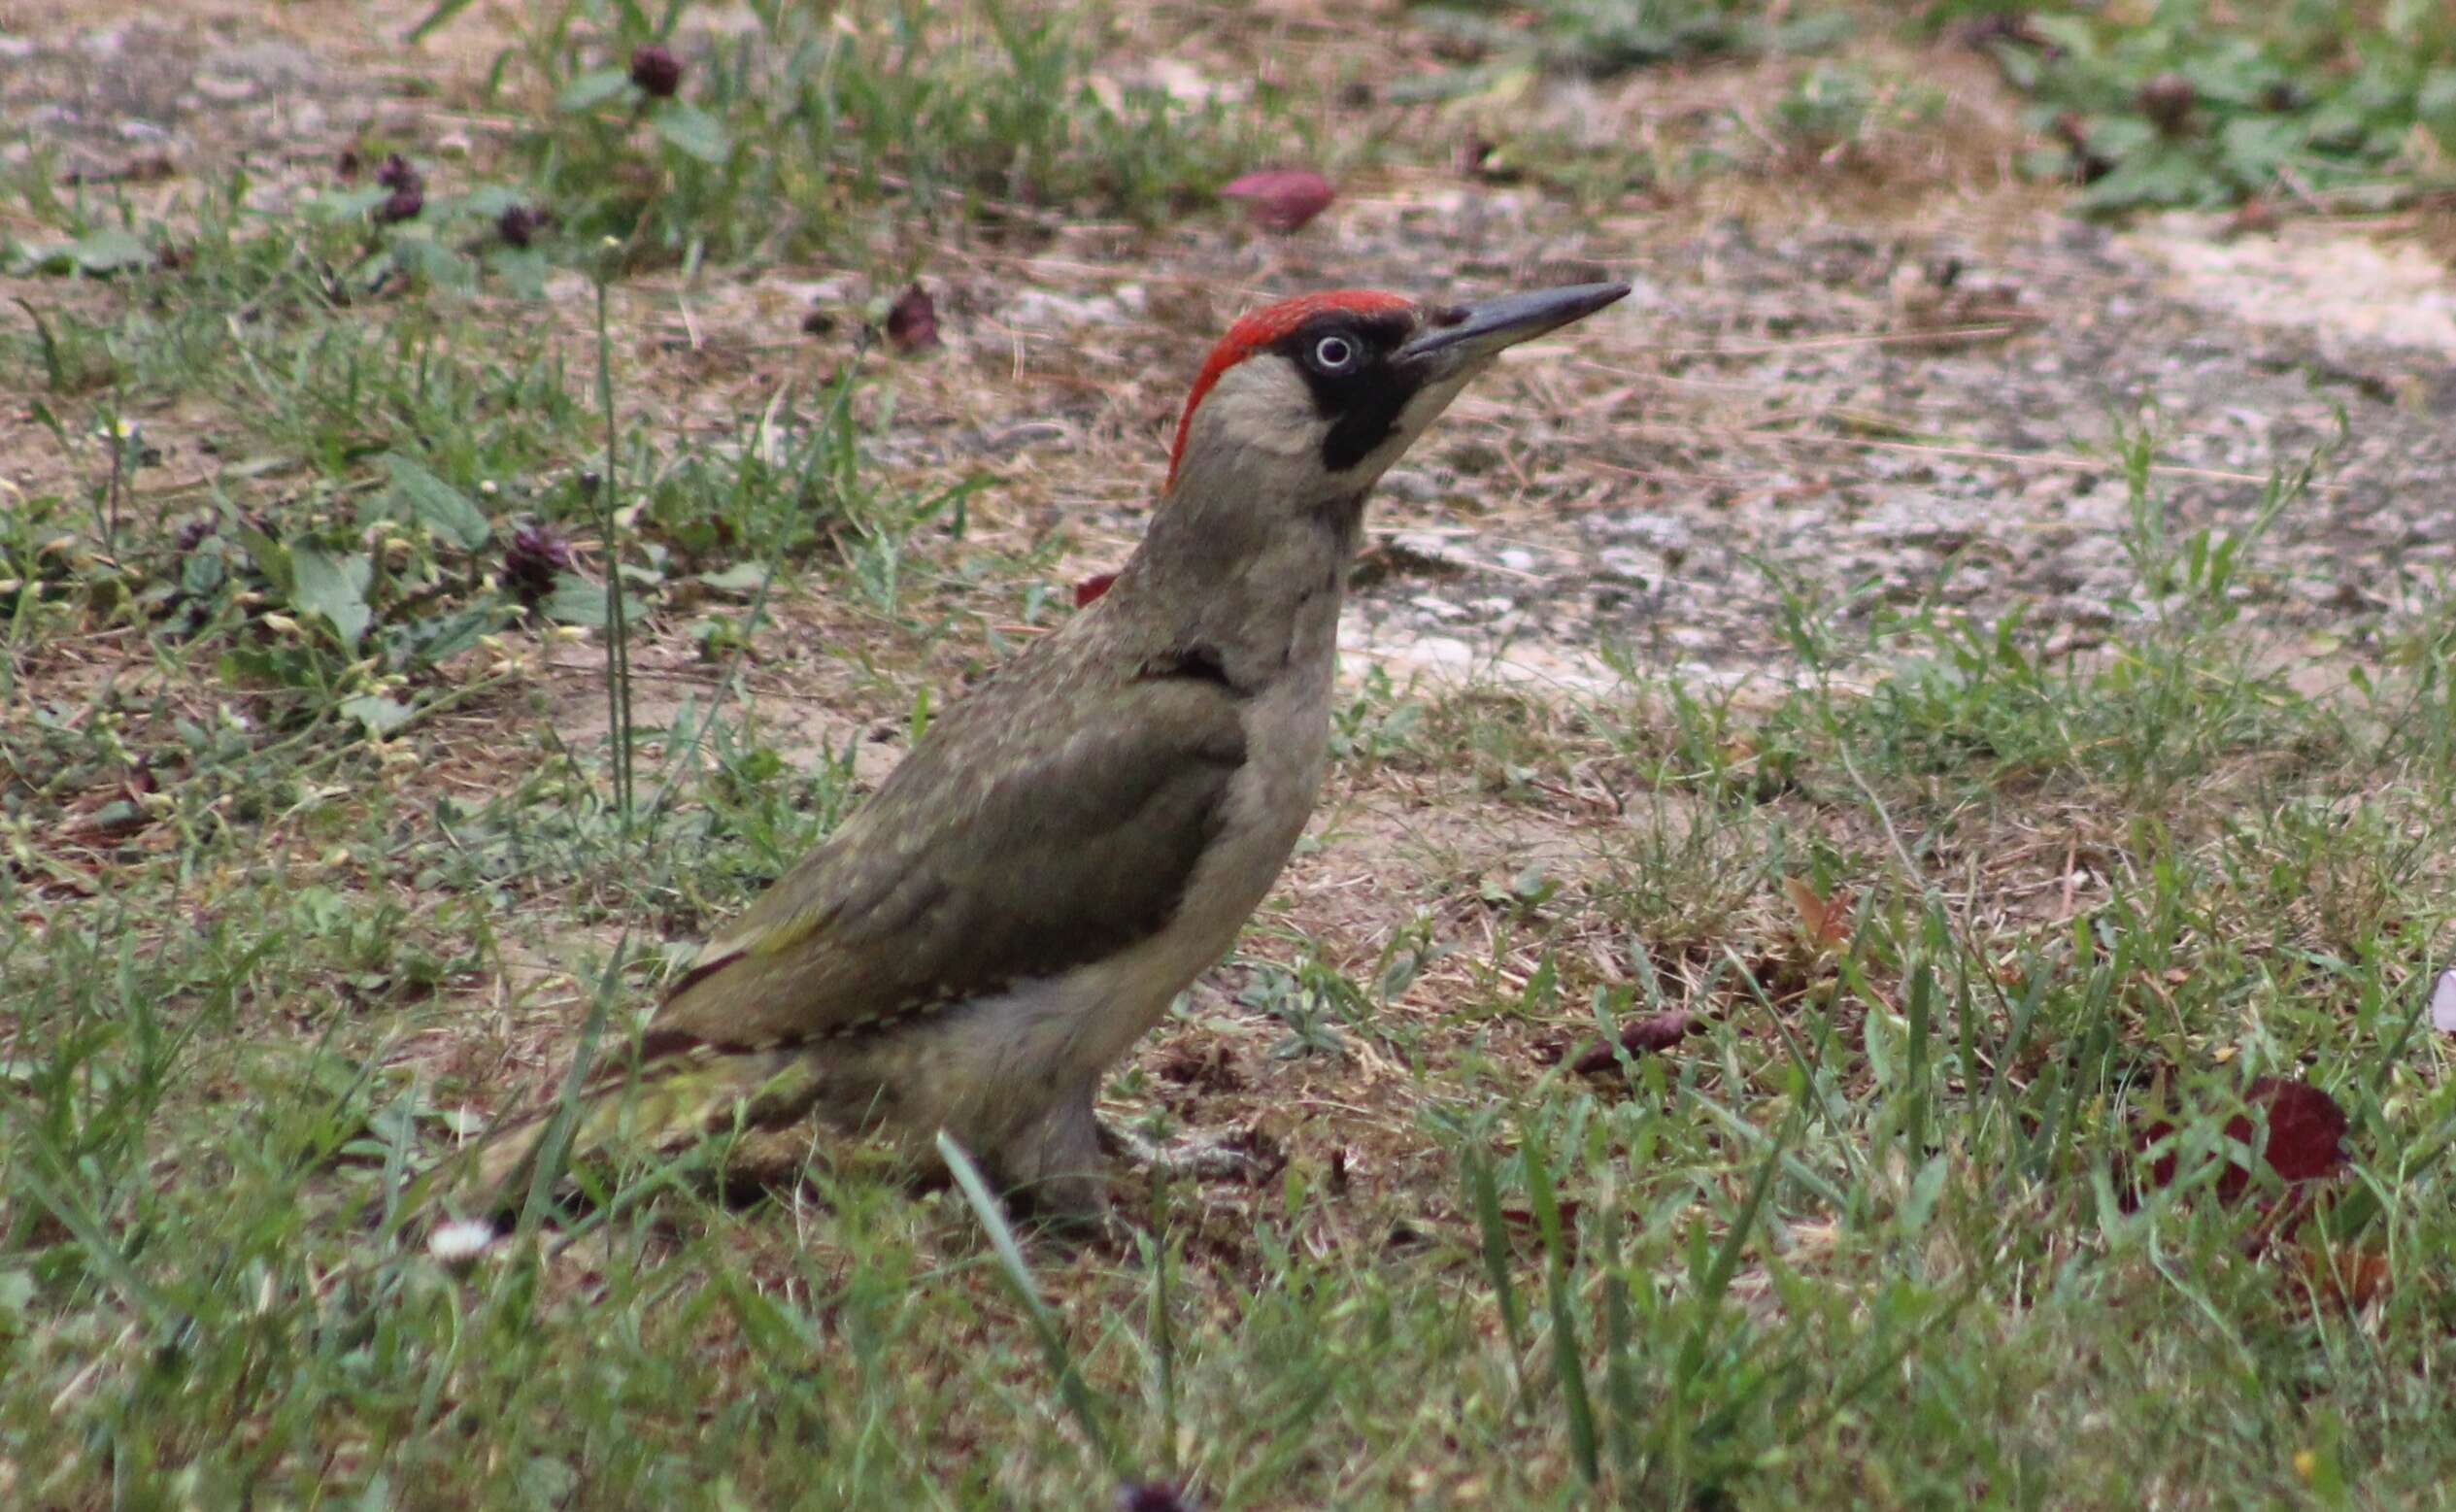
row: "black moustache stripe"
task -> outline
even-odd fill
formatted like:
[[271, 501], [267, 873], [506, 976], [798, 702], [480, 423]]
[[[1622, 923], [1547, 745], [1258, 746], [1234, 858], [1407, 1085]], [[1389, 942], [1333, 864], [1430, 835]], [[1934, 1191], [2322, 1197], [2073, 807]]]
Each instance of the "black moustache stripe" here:
[[[1290, 361], [1308, 386], [1318, 415], [1330, 423], [1321, 449], [1323, 465], [1331, 472], [1343, 472], [1357, 465], [1395, 435], [1399, 418], [1420, 387], [1419, 380], [1407, 367], [1393, 360], [1393, 354], [1413, 333], [1416, 321], [1407, 312], [1371, 315], [1332, 312], [1308, 321], [1273, 345], [1273, 351]], [[1345, 371], [1324, 372], [1309, 357], [1322, 339], [1334, 335], [1348, 339], [1363, 357]]]

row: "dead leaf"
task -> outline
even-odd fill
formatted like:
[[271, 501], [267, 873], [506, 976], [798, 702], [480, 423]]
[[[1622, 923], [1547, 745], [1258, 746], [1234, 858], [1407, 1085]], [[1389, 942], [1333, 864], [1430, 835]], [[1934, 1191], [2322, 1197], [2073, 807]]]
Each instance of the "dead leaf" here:
[[[1621, 1028], [1616, 1045], [1633, 1056], [1669, 1050], [1690, 1034], [1702, 1032], [1706, 1025], [1695, 1014], [1685, 1010], [1671, 1010], [1629, 1022]], [[1596, 1046], [1581, 1054], [1571, 1068], [1581, 1074], [1598, 1074], [1613, 1070], [1619, 1064], [1615, 1045], [1608, 1043]]]
[[2355, 1313], [2387, 1293], [2391, 1277], [2387, 1255], [2378, 1251], [2340, 1249], [2333, 1253], [2317, 1248], [2305, 1248], [2298, 1251], [2308, 1294], [2315, 1303]]
[[[2316, 1180], [2333, 1175], [2347, 1159], [2341, 1141], [2350, 1124], [2335, 1098], [2306, 1081], [2263, 1076], [2252, 1081], [2242, 1096], [2249, 1108], [2266, 1108], [2269, 1132], [2263, 1158], [2281, 1180], [2290, 1184]], [[2220, 1202], [2237, 1201], [2251, 1186], [2251, 1172], [2240, 1163], [2231, 1162], [2215, 1186]], [[2176, 1156], [2170, 1151], [2151, 1162], [2150, 1183], [2160, 1189], [2170, 1185], [2177, 1173]], [[2231, 1117], [2224, 1127], [2229, 1138], [2247, 1145], [2254, 1141], [2254, 1120], [2247, 1111]], [[2143, 1153], [2174, 1132], [2174, 1126], [2161, 1120], [2138, 1134], [2135, 1147]]]
[[1463, 177], [1490, 184], [1515, 184], [1525, 179], [1525, 170], [1511, 152], [1480, 135], [1469, 135], [1453, 153], [1453, 167]]
[[2237, 237], [2273, 231], [2280, 224], [2281, 218], [2276, 202], [2264, 195], [2256, 195], [2247, 200], [2229, 217], [2220, 229], [2220, 239], [2230, 240]]
[[1076, 608], [1081, 609], [1097, 600], [1106, 593], [1118, 575], [1114, 572], [1104, 572], [1088, 577], [1077, 584], [1073, 590], [1073, 601]]
[[[1205, 1051], [1183, 1047], [1159, 1067], [1161, 1078], [1181, 1086], [1193, 1086], [1212, 1092], [1231, 1092], [1244, 1090], [1247, 1084], [1237, 1067], [1232, 1054], [1226, 1045], [1215, 1041]], [[1341, 1154], [1334, 1154], [1334, 1167], [1341, 1158]]]
[[[2246, 1093], [2246, 1102], [2268, 1108], [2270, 1134], [2265, 1157], [2281, 1178], [2289, 1182], [2312, 1180], [2333, 1174], [2347, 1159], [2341, 1141], [2350, 1124], [2335, 1098], [2306, 1081], [2264, 1077], [2256, 1080]], [[2230, 1137], [2247, 1141], [2251, 1133], [2251, 1119], [2240, 1114], [2227, 1125]]]
[[1250, 221], [1267, 229], [1291, 233], [1310, 222], [1333, 201], [1336, 192], [1322, 175], [1307, 169], [1272, 169], [1246, 174], [1230, 182], [1220, 190], [1221, 197], [1244, 202]]
[[169, 153], [156, 151], [131, 157], [118, 168], [95, 171], [71, 170], [63, 174], [60, 182], [67, 185], [128, 183], [152, 183], [175, 176], [179, 169]]
[[[1539, 1220], [1531, 1207], [1507, 1206], [1499, 1210], [1499, 1217], [1512, 1227], [1536, 1232], [1540, 1227]], [[1557, 1213], [1564, 1233], [1572, 1231], [1582, 1208], [1581, 1202], [1573, 1198], [1563, 1198], [1556, 1202]]]
[[1804, 878], [1787, 877], [1784, 884], [1786, 893], [1800, 919], [1802, 936], [1812, 945], [1838, 950], [1850, 941], [1852, 908], [1848, 890], [1838, 889], [1831, 898], [1820, 895]]
[[884, 328], [888, 342], [897, 353], [910, 353], [937, 349], [941, 344], [933, 299], [919, 283], [914, 283], [892, 306], [887, 316]]

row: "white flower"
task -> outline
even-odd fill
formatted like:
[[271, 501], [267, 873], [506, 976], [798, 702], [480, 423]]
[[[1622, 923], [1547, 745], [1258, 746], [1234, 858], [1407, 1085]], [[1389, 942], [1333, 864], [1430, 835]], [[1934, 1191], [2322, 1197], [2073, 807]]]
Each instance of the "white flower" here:
[[492, 1245], [496, 1236], [493, 1225], [486, 1219], [453, 1221], [439, 1226], [428, 1235], [429, 1254], [441, 1263], [452, 1266], [465, 1265], [480, 1256]]

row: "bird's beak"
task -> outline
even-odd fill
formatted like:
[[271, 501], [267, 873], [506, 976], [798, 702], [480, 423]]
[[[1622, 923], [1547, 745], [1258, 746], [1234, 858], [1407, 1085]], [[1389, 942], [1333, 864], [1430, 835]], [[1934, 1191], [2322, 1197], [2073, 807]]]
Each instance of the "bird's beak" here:
[[1423, 329], [1397, 351], [1396, 361], [1421, 369], [1429, 381], [1474, 369], [1506, 348], [1551, 332], [1617, 301], [1630, 292], [1630, 285], [1616, 282], [1563, 286], [1514, 293], [1470, 306], [1439, 308], [1428, 313]]

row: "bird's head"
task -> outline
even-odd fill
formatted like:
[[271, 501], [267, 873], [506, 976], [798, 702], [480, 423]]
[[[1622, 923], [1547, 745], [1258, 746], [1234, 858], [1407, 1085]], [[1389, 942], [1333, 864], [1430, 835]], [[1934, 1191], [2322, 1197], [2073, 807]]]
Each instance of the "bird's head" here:
[[1630, 286], [1611, 282], [1533, 290], [1468, 305], [1418, 302], [1394, 293], [1358, 289], [1310, 294], [1271, 304], [1240, 318], [1215, 346], [1186, 401], [1171, 453], [1169, 492], [1195, 477], [1253, 498], [1280, 500], [1297, 506], [1361, 496], [1450, 403], [1464, 385], [1509, 346], [1548, 333], [1622, 298]]

